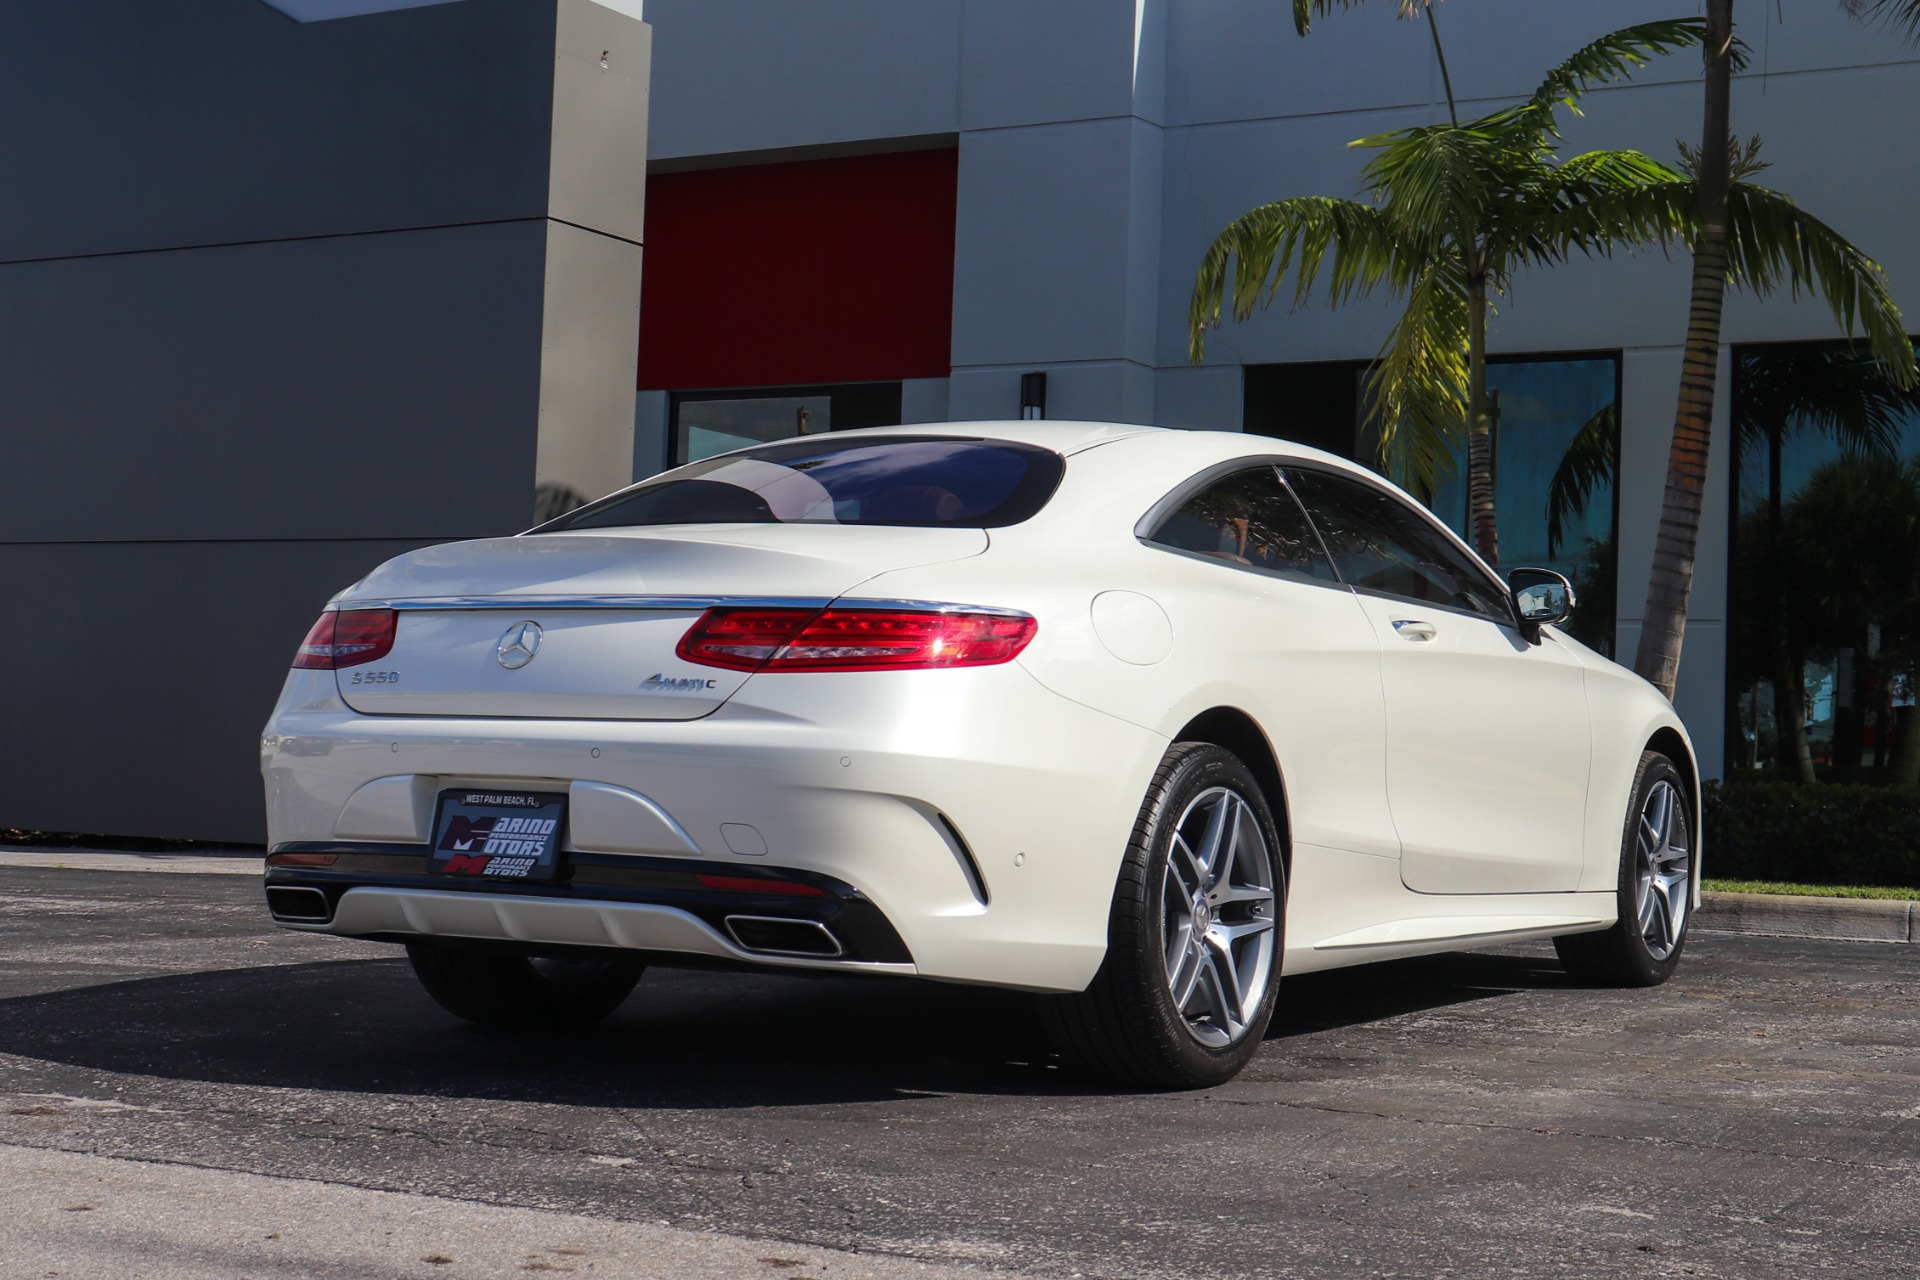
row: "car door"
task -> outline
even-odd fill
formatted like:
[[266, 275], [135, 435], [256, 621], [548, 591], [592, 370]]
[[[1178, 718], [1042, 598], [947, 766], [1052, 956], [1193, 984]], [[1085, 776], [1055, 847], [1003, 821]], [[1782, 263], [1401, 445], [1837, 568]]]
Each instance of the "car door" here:
[[1372, 621], [1380, 646], [1387, 729], [1386, 775], [1388, 800], [1401, 843], [1402, 882], [1415, 891], [1442, 894], [1572, 891], [1580, 880], [1591, 735], [1582, 663], [1548, 631], [1530, 639], [1517, 627], [1507, 591], [1426, 512], [1382, 486], [1344, 473], [1289, 467], [1286, 478], [1312, 518], [1344, 580]]
[[1275, 749], [1287, 790], [1291, 836], [1297, 842], [1394, 859], [1399, 851], [1385, 790], [1385, 721], [1378, 642], [1354, 595], [1340, 581], [1322, 546], [1273, 464], [1232, 466], [1181, 487], [1143, 521], [1141, 538], [1149, 547], [1179, 555], [1192, 563], [1167, 562], [1161, 572], [1149, 572], [1153, 591], [1168, 601], [1194, 673], [1257, 719]]

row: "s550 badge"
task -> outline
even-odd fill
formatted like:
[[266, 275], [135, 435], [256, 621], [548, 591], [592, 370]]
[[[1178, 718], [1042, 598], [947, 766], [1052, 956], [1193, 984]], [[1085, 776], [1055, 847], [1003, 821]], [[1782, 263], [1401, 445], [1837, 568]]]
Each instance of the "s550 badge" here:
[[640, 683], [639, 688], [641, 692], [679, 692], [700, 691], [717, 687], [717, 680], [692, 677], [684, 678], [667, 677], [662, 673], [656, 673]]

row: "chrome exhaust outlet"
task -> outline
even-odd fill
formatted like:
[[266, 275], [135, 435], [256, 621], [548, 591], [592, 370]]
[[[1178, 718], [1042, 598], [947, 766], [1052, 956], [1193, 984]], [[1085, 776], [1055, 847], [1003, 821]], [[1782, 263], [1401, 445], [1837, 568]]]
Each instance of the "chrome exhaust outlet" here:
[[333, 911], [327, 895], [319, 889], [299, 886], [270, 886], [265, 890], [270, 913], [275, 920], [298, 923], [326, 923], [331, 919]]
[[816, 921], [790, 918], [743, 915], [728, 915], [724, 920], [725, 927], [737, 945], [746, 951], [766, 955], [812, 958], [838, 958], [846, 953], [832, 931]]

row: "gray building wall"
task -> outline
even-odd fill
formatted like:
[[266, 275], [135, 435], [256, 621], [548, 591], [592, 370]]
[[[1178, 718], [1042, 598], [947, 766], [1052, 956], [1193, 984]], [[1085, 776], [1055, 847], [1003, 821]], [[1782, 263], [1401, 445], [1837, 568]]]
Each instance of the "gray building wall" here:
[[298, 641], [329, 596], [393, 553], [443, 539], [513, 532], [531, 523], [536, 480], [556, 479], [590, 495], [624, 483], [631, 468], [648, 30], [587, 0], [468, 0], [305, 24], [254, 0], [19, 0], [0, 11], [0, 356], [0, 606], [14, 640], [0, 683], [0, 826], [247, 841], [263, 839], [256, 740]]
[[[650, 149], [665, 162], [869, 146], [893, 136], [956, 134], [961, 157], [951, 378], [945, 416], [956, 419], [1014, 414], [1019, 372], [1049, 370], [1049, 414], [1234, 430], [1242, 426], [1242, 368], [1253, 363], [1371, 358], [1387, 334], [1393, 303], [1267, 311], [1211, 335], [1205, 367], [1187, 366], [1186, 308], [1195, 270], [1210, 239], [1240, 212], [1284, 195], [1356, 195], [1365, 154], [1346, 147], [1355, 138], [1443, 118], [1446, 103], [1424, 23], [1399, 21], [1384, 2], [1331, 16], [1301, 40], [1282, 0], [926, 0], [908, 5], [876, 0], [652, 0], [647, 13], [659, 40]], [[1920, 172], [1920, 140], [1894, 105], [1920, 95], [1920, 61], [1887, 32], [1849, 22], [1836, 0], [1790, 0], [1741, 12], [1753, 63], [1735, 85], [1734, 127], [1764, 136], [1772, 168], [1759, 180], [1790, 193], [1885, 264], [1897, 295], [1920, 309], [1920, 244], [1910, 231]], [[1525, 276], [1490, 331], [1496, 354], [1609, 349], [1624, 353], [1618, 640], [1629, 656], [1636, 644], [1662, 489], [1686, 312], [1687, 263], [1653, 254]], [[1476, 114], [1530, 92], [1548, 67], [1607, 30], [1675, 14], [1662, 0], [1543, 5], [1536, 0], [1459, 0], [1438, 10], [1462, 112]], [[1711, 773], [1719, 773], [1724, 705], [1729, 460], [1722, 431], [1712, 461], [1689, 634], [1677, 698]], [[1701, 109], [1698, 56], [1681, 54], [1643, 69], [1630, 84], [1590, 94], [1584, 118], [1568, 118], [1568, 148], [1633, 147], [1672, 161], [1675, 137], [1697, 141]], [[1729, 305], [1728, 344], [1836, 336], [1824, 304], [1782, 297]]]

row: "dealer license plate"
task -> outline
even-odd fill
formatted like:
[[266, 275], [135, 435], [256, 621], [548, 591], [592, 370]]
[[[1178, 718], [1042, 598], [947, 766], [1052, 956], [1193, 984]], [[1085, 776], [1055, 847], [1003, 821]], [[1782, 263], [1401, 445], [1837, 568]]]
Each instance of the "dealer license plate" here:
[[428, 870], [435, 874], [521, 880], [551, 880], [557, 872], [559, 840], [564, 824], [567, 795], [561, 793], [459, 789], [440, 792]]

